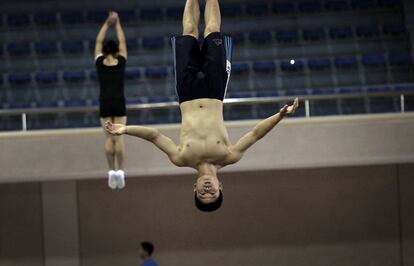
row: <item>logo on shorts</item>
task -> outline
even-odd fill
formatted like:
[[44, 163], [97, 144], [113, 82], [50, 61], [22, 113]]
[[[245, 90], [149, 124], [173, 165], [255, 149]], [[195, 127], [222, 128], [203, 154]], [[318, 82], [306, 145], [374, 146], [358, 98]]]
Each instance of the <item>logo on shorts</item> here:
[[223, 41], [222, 39], [213, 39], [213, 42], [218, 46], [222, 45]]

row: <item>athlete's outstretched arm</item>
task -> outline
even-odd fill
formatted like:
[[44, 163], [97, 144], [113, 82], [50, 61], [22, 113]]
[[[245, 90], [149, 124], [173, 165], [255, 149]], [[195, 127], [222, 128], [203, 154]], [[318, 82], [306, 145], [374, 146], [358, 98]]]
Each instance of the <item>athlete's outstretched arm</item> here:
[[119, 44], [119, 55], [124, 56], [122, 57], [127, 58], [127, 51], [126, 40], [124, 32], [121, 24], [120, 19], [117, 12], [111, 12], [111, 14], [113, 17], [115, 21], [115, 29], [117, 37]]
[[103, 25], [102, 26], [97, 36], [95, 46], [95, 58], [100, 55], [102, 54], [103, 43], [105, 39], [106, 34], [108, 30], [113, 24], [115, 22], [111, 11], [107, 19]]
[[154, 128], [139, 126], [127, 126], [120, 124], [113, 124], [109, 121], [105, 123], [105, 128], [111, 135], [122, 135], [124, 134], [137, 137], [151, 142], [167, 155], [174, 164], [178, 166], [183, 166], [180, 156], [178, 146], [169, 138], [161, 133], [158, 129]]
[[234, 145], [230, 148], [231, 154], [228, 159], [228, 164], [234, 163], [241, 159], [245, 151], [262, 138], [266, 135], [283, 119], [285, 115], [294, 113], [299, 106], [299, 101], [297, 97], [291, 106], [286, 105], [281, 108], [280, 112], [260, 122], [249, 132], [245, 135]]

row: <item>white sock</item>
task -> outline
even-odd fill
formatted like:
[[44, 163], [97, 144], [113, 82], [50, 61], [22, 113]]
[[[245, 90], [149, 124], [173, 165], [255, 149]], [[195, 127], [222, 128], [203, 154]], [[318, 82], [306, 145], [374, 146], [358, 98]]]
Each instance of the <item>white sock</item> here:
[[119, 189], [123, 189], [125, 186], [125, 172], [122, 170], [117, 170], [115, 174], [117, 177], [117, 188]]
[[109, 170], [111, 171], [108, 171], [108, 184], [109, 188], [114, 189], [118, 188], [117, 187], [117, 183], [115, 178], [116, 174], [117, 173], [113, 170]]

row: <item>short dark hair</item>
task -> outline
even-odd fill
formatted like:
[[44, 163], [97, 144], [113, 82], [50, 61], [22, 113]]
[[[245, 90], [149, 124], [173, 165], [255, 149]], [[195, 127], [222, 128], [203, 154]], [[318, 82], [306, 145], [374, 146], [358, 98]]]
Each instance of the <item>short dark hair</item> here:
[[148, 253], [149, 256], [151, 256], [154, 251], [154, 245], [152, 243], [148, 242], [141, 242], [141, 246], [144, 251]]
[[198, 209], [203, 212], [210, 212], [215, 211], [221, 207], [223, 200], [223, 194], [221, 190], [220, 189], [218, 198], [213, 202], [209, 203], [204, 203], [197, 197], [197, 193], [195, 193], [195, 204]]
[[112, 54], [110, 55], [115, 55], [119, 52], [119, 48], [117, 42], [114, 40], [109, 40], [104, 43], [102, 51], [105, 55]]

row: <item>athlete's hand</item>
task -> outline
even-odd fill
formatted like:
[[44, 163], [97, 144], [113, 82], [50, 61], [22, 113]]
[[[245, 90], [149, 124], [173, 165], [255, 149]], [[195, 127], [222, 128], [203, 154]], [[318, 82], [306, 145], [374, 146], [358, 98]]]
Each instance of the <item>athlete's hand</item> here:
[[117, 23], [119, 20], [119, 16], [117, 12], [113, 11], [110, 12], [110, 18], [115, 22], [113, 23]]
[[113, 25], [117, 22], [116, 17], [113, 13], [114, 13], [112, 10], [110, 13], [109, 11], [108, 19], [107, 17], [106, 23], [108, 26], [112, 26]]
[[122, 135], [126, 133], [126, 126], [122, 124], [113, 124], [112, 122], [108, 121], [105, 124], [105, 128], [107, 132], [113, 135]]
[[293, 104], [289, 106], [290, 105], [285, 105], [280, 109], [280, 113], [281, 115], [292, 114], [296, 111], [299, 106], [299, 100], [300, 99], [296, 98], [293, 103]]

